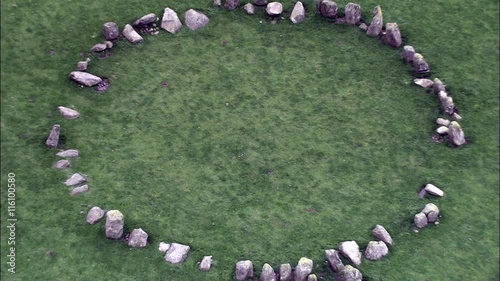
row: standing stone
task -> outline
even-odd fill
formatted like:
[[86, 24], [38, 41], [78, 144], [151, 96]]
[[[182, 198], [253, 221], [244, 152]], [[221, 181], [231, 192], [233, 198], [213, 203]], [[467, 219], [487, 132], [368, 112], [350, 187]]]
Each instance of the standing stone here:
[[164, 9], [164, 12], [161, 24], [161, 28], [165, 30], [170, 33], [175, 34], [181, 30], [182, 24], [176, 12], [168, 7]]
[[374, 16], [370, 25], [369, 26], [366, 34], [369, 36], [374, 37], [378, 36], [382, 30], [383, 24], [383, 18], [382, 11], [380, 6], [376, 6], [374, 10]]
[[276, 275], [272, 267], [267, 263], [265, 263], [262, 268], [260, 279], [260, 281], [276, 281]]
[[405, 45], [403, 48], [402, 57], [404, 61], [408, 63], [412, 63], [413, 62], [414, 54], [415, 56], [415, 51], [413, 47], [409, 45]]
[[438, 97], [441, 103], [442, 108], [444, 113], [451, 115], [454, 113], [455, 109], [454, 103], [452, 98], [444, 91], [440, 91], [438, 94]]
[[421, 228], [425, 227], [428, 223], [428, 221], [426, 215], [424, 213], [420, 212], [421, 213], [416, 214], [414, 218], [414, 223], [417, 228]]
[[190, 247], [189, 246], [176, 243], [172, 243], [165, 256], [165, 260], [170, 263], [174, 264], [183, 263], [186, 258], [190, 249]]
[[414, 53], [412, 64], [414, 72], [419, 75], [424, 75], [429, 73], [430, 71], [430, 69], [428, 63], [427, 63], [422, 55], [418, 53]]
[[360, 5], [356, 4], [351, 2], [346, 5], [344, 9], [345, 11], [346, 23], [349, 25], [356, 25], [360, 22], [361, 18], [361, 9]]
[[74, 186], [79, 185], [87, 181], [87, 176], [79, 173], [74, 173], [71, 177], [66, 180], [65, 183], [68, 186]]
[[366, 250], [365, 251], [365, 257], [369, 260], [375, 261], [380, 259], [388, 254], [388, 248], [386, 244], [382, 241], [370, 241], [367, 246]]
[[106, 212], [99, 207], [95, 206], [89, 210], [89, 211], [87, 215], [86, 220], [87, 223], [92, 225], [98, 222], [104, 217], [105, 213]]
[[291, 265], [288, 263], [286, 264], [281, 264], [280, 267], [279, 273], [280, 277], [280, 281], [291, 281], [293, 280], [292, 269]]
[[145, 15], [134, 22], [133, 25], [135, 27], [143, 27], [151, 24], [156, 22], [157, 17], [156, 16], [154, 13], [150, 13], [146, 15]]
[[279, 2], [270, 2], [266, 7], [266, 13], [270, 16], [276, 16], [281, 14], [283, 10], [283, 7], [281, 3]]
[[204, 256], [201, 262], [200, 261], [199, 270], [202, 271], [209, 271], [211, 267], [212, 260], [212, 256]]
[[128, 246], [135, 248], [142, 248], [146, 246], [148, 237], [148, 234], [140, 228], [138, 229], [134, 229], [131, 233], [129, 237]]
[[426, 184], [425, 188], [424, 188], [427, 193], [437, 196], [441, 197], [444, 196], [444, 191], [443, 191], [434, 185], [432, 184]]
[[361, 253], [360, 253], [358, 244], [354, 241], [345, 241], [340, 244], [339, 248], [339, 252], [346, 257], [353, 263], [358, 266], [361, 264]]
[[244, 9], [247, 14], [249, 15], [253, 15], [255, 12], [255, 8], [253, 4], [249, 3], [248, 3], [244, 5]]
[[328, 262], [333, 271], [336, 273], [342, 272], [344, 269], [344, 265], [338, 254], [338, 251], [337, 251], [333, 249], [328, 249], [330, 250], [325, 250], [325, 253], [326, 259]]
[[432, 203], [428, 203], [424, 208], [422, 211], [427, 217], [427, 219], [429, 223], [437, 221], [439, 216], [439, 209], [436, 205]]
[[70, 191], [70, 195], [72, 195], [72, 196], [81, 194], [87, 192], [89, 189], [88, 185], [84, 185], [80, 186], [73, 188], [71, 192]]
[[294, 281], [306, 281], [309, 274], [311, 274], [313, 267], [313, 261], [310, 259], [303, 257], [299, 260], [299, 261], [295, 269], [295, 276]]
[[382, 226], [377, 224], [375, 228], [372, 231], [374, 238], [380, 241], [382, 241], [389, 245], [392, 245], [393, 241], [392, 238], [386, 229]]
[[267, 0], [255, 0], [253, 1], [254, 5], [259, 6], [263, 6], [267, 5]]
[[341, 275], [341, 279], [339, 280], [346, 281], [362, 281], [362, 276], [361, 272], [357, 269], [350, 265], [347, 265]]
[[118, 38], [120, 33], [119, 34], [119, 29], [117, 24], [113, 22], [106, 22], [105, 24], [104, 22], [102, 29], [102, 33], [106, 40], [114, 40]]
[[164, 242], [160, 242], [159, 245], [158, 250], [163, 253], [166, 253], [170, 247], [170, 244]]
[[432, 80], [428, 79], [414, 79], [414, 84], [415, 84], [421, 87], [425, 88], [429, 88], [433, 87], [434, 83]]
[[187, 27], [191, 30], [196, 30], [201, 28], [205, 26], [209, 23], [209, 18], [204, 14], [193, 9], [189, 9], [189, 10], [185, 12], [185, 23]]
[[124, 222], [124, 217], [122, 213], [120, 211], [116, 210], [111, 210], [106, 213], [105, 234], [107, 238], [112, 239], [119, 239], [121, 238], [123, 234]]
[[226, 0], [225, 3], [224, 7], [229, 10], [234, 10], [238, 7], [239, 3], [239, 0]]
[[124, 36], [130, 43], [135, 44], [141, 42], [143, 42], [143, 40], [142, 36], [139, 35], [130, 24], [126, 24], [122, 32]]
[[50, 148], [56, 148], [58, 145], [59, 141], [60, 129], [60, 125], [58, 124], [54, 124], [52, 127], [51, 131], [46, 141], [46, 145]]
[[216, 7], [220, 7], [221, 5], [221, 0], [214, 0], [213, 5]]
[[54, 168], [58, 170], [63, 170], [68, 168], [69, 166], [70, 168], [70, 162], [67, 160], [60, 160], [55, 163]]
[[446, 92], [446, 89], [444, 84], [442, 83], [440, 79], [436, 78], [434, 80], [433, 91], [435, 94], [439, 94], [440, 91]]
[[399, 28], [397, 24], [398, 23], [387, 23], [386, 25], [386, 29], [385, 42], [389, 45], [393, 47], [398, 48], [402, 45], [402, 40]]
[[460, 146], [466, 143], [463, 130], [457, 121], [451, 121], [448, 134], [451, 143], [457, 146]]
[[61, 115], [64, 119], [75, 119], [79, 117], [81, 115], [76, 111], [74, 110], [63, 106], [59, 106], [58, 108]]
[[69, 149], [57, 153], [56, 156], [62, 157], [65, 158], [75, 158], [79, 156], [79, 151], [75, 149]]
[[85, 86], [90, 87], [94, 86], [102, 82], [102, 79], [99, 77], [89, 73], [80, 71], [74, 71], [69, 74], [70, 79], [71, 79], [80, 84]]
[[305, 20], [305, 9], [302, 2], [298, 0], [294, 7], [291, 14], [290, 19], [294, 24], [299, 23]]
[[235, 276], [236, 280], [241, 281], [245, 280], [249, 278], [253, 277], [253, 264], [250, 260], [246, 260], [244, 261], [240, 261], [236, 263], [236, 267]]
[[324, 17], [325, 17], [329, 19], [335, 19], [337, 16], [338, 7], [337, 3], [331, 0], [319, 0], [317, 3], [317, 13]]

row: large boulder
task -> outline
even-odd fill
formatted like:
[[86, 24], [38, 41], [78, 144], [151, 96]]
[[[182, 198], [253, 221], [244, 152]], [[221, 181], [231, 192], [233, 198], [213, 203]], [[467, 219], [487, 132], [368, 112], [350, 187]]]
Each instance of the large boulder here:
[[70, 186], [74, 186], [79, 185], [87, 181], [87, 176], [79, 173], [75, 173], [71, 176], [65, 181], [65, 185]]
[[352, 3], [349, 3], [344, 7], [346, 22], [349, 25], [356, 25], [360, 22], [361, 18], [361, 6], [358, 4]]
[[64, 150], [57, 153], [56, 152], [56, 156], [58, 156], [64, 158], [75, 158], [79, 156], [79, 151], [75, 149], [67, 149], [69, 150]]
[[89, 210], [87, 214], [86, 221], [87, 223], [92, 225], [98, 222], [104, 217], [105, 213], [106, 212], [99, 207], [95, 206]]
[[81, 115], [77, 111], [63, 106], [59, 106], [58, 108], [61, 115], [64, 119], [75, 119], [79, 117]]
[[199, 270], [204, 271], [209, 271], [211, 267], [212, 260], [212, 256], [204, 256], [202, 260], [199, 265]]
[[398, 26], [397, 23], [387, 23], [386, 25], [386, 29], [385, 42], [389, 45], [393, 47], [398, 48], [401, 46], [402, 42], [401, 34]]
[[267, 263], [265, 263], [262, 268], [261, 274], [260, 277], [260, 281], [276, 281], [276, 273], [275, 273], [273, 268]]
[[338, 254], [338, 251], [337, 251], [333, 249], [328, 249], [330, 250], [325, 250], [325, 255], [329, 265], [335, 273], [338, 273], [343, 271], [345, 266], [344, 265]]
[[339, 251], [342, 255], [346, 257], [353, 263], [358, 266], [361, 264], [361, 252], [360, 252], [358, 244], [354, 241], [346, 241], [341, 243], [339, 247]]
[[379, 260], [388, 254], [388, 248], [386, 244], [382, 241], [370, 241], [367, 246], [365, 252], [365, 257], [369, 260], [376, 261], [374, 260]]
[[313, 261], [310, 259], [303, 257], [302, 257], [299, 261], [295, 269], [295, 276], [294, 281], [306, 281], [309, 274], [311, 274], [313, 267]]
[[372, 231], [374, 238], [380, 241], [382, 241], [389, 245], [392, 245], [393, 241], [392, 238], [386, 229], [382, 226], [377, 224], [373, 230]]
[[345, 281], [362, 281], [362, 276], [361, 272], [357, 269], [350, 265], [347, 265], [344, 269], [342, 273], [341, 272], [340, 280]]
[[434, 185], [429, 183], [430, 184], [426, 184], [426, 186], [424, 188], [426, 192], [432, 195], [439, 196], [439, 197], [443, 197], [444, 195], [444, 191], [443, 191], [439, 188]]
[[426, 216], [429, 223], [435, 222], [438, 220], [439, 214], [440, 213], [439, 209], [436, 205], [432, 203], [428, 203], [424, 208], [422, 211]]
[[150, 13], [148, 14], [143, 16], [135, 21], [133, 24], [134, 27], [143, 27], [151, 24], [156, 22], [157, 17], [156, 16], [154, 13]]
[[337, 17], [338, 7], [337, 3], [331, 0], [319, 0], [317, 3], [317, 13], [324, 17], [328, 18], [329, 19], [334, 19]]
[[70, 79], [80, 84], [85, 86], [90, 87], [94, 86], [102, 82], [101, 78], [95, 75], [86, 72], [80, 71], [74, 71], [69, 74]]
[[297, 1], [296, 4], [295, 4], [291, 14], [290, 19], [294, 24], [299, 23], [305, 20], [305, 9], [302, 2], [301, 1]]
[[205, 26], [209, 23], [209, 18], [204, 14], [193, 9], [189, 9], [189, 10], [185, 12], [185, 23], [187, 27], [191, 30], [196, 30], [201, 28]]
[[374, 37], [378, 36], [381, 32], [383, 27], [383, 18], [382, 11], [380, 6], [376, 6], [374, 9], [374, 16], [371, 23], [368, 28], [366, 34], [369, 36]]
[[253, 264], [250, 260], [246, 260], [244, 261], [240, 261], [236, 263], [235, 276], [236, 280], [241, 281], [248, 279], [253, 277]]
[[178, 264], [184, 262], [184, 261], [187, 257], [190, 247], [186, 245], [176, 243], [172, 243], [170, 247], [166, 253], [165, 258], [166, 261], [173, 264]]
[[122, 33], [127, 40], [131, 43], [135, 44], [141, 42], [143, 42], [143, 40], [142, 36], [139, 35], [130, 24], [126, 24], [122, 32]]
[[164, 9], [164, 13], [162, 18], [161, 27], [163, 29], [170, 33], [175, 34], [181, 30], [182, 24], [176, 12], [168, 7]]
[[114, 40], [118, 38], [120, 34], [118, 25], [116, 23], [112, 22], [106, 22], [105, 24], [104, 22], [102, 29], [102, 33], [106, 40]]
[[111, 210], [106, 213], [105, 234], [107, 238], [112, 239], [119, 239], [121, 238], [123, 234], [124, 222], [124, 217], [122, 213], [120, 211], [116, 210]]
[[78, 186], [72, 189], [72, 192], [71, 190], [70, 195], [77, 195], [87, 192], [89, 189], [88, 185], [85, 184], [85, 185]]
[[266, 13], [270, 16], [276, 16], [280, 15], [283, 11], [283, 7], [281, 3], [279, 2], [271, 2], [267, 4], [266, 9]]
[[238, 7], [239, 3], [239, 0], [226, 0], [225, 3], [224, 7], [229, 10], [234, 10]]
[[255, 14], [255, 6], [253, 4], [249, 3], [248, 3], [246, 4], [245, 4], [243, 8], [244, 8], [245, 12], [249, 15], [251, 15]]
[[413, 59], [412, 62], [413, 69], [415, 73], [416, 74], [420, 76], [421, 75], [426, 75], [430, 73], [430, 68], [428, 64], [422, 55], [418, 53], [414, 53]]
[[428, 220], [425, 214], [421, 212], [414, 216], [414, 223], [417, 228], [421, 228], [425, 227], [428, 223]]
[[69, 166], [70, 168], [70, 162], [67, 160], [61, 160], [57, 161], [54, 165], [54, 168], [58, 170], [63, 170], [68, 168]]
[[50, 148], [56, 148], [58, 145], [59, 141], [60, 129], [60, 125], [58, 124], [54, 124], [52, 127], [51, 131], [46, 141], [46, 145]]
[[448, 134], [451, 143], [457, 146], [460, 146], [466, 143], [465, 136], [464, 138], [464, 133], [461, 127], [457, 121], [451, 121]]
[[279, 273], [280, 277], [280, 281], [292, 281], [293, 279], [292, 267], [291, 266], [288, 262], [287, 264], [281, 264], [280, 267]]
[[135, 248], [141, 248], [146, 246], [148, 237], [148, 234], [140, 228], [139, 229], [135, 229], [130, 233], [128, 242], [128, 246]]

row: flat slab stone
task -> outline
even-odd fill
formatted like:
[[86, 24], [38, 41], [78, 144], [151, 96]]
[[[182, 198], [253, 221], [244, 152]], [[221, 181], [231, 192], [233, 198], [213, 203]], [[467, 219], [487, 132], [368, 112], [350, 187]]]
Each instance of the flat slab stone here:
[[328, 249], [330, 250], [325, 250], [325, 256], [328, 263], [334, 272], [338, 273], [343, 271], [345, 266], [344, 265], [338, 254], [338, 251], [337, 251], [333, 249]]
[[156, 16], [154, 13], [150, 13], [146, 15], [145, 15], [138, 19], [133, 23], [133, 26], [138, 27], [143, 27], [151, 24], [156, 22], [157, 17]]
[[187, 257], [190, 247], [186, 245], [176, 243], [172, 243], [165, 256], [165, 260], [170, 263], [174, 264], [178, 264], [184, 262], [184, 261]]
[[75, 158], [79, 156], [79, 151], [75, 149], [70, 149], [66, 150], [56, 153], [56, 157], [57, 156], [64, 158]]
[[421, 87], [425, 88], [429, 88], [433, 87], [434, 83], [432, 80], [428, 79], [414, 79], [414, 84], [415, 84]]
[[392, 245], [393, 241], [392, 238], [386, 229], [382, 226], [377, 224], [373, 230], [372, 231], [374, 238], [380, 241], [382, 241], [389, 245]]
[[90, 73], [81, 71], [74, 71], [69, 74], [70, 79], [84, 86], [91, 87], [96, 85], [103, 81], [100, 77], [99, 77]]
[[122, 33], [127, 40], [131, 43], [134, 44], [139, 43], [144, 41], [143, 37], [138, 34], [130, 24], [126, 24], [124, 28], [122, 32]]
[[434, 185], [432, 184], [427, 184], [424, 189], [425, 189], [426, 192], [433, 195], [441, 197], [444, 196], [444, 191], [443, 191]]
[[65, 181], [65, 184], [68, 186], [74, 186], [79, 185], [87, 181], [87, 176], [79, 173], [74, 173], [70, 178]]
[[346, 257], [353, 263], [358, 266], [361, 264], [361, 252], [359, 251], [359, 247], [357, 243], [354, 241], [345, 241], [340, 244], [339, 249], [340, 253]]
[[70, 192], [70, 195], [77, 195], [87, 192], [89, 189], [88, 185], [84, 185], [76, 187]]
[[80, 113], [75, 110], [63, 106], [59, 106], [58, 109], [61, 115], [64, 119], [75, 119], [79, 117], [80, 115]]
[[54, 165], [54, 168], [58, 170], [63, 170], [68, 168], [69, 166], [70, 168], [70, 162], [67, 160], [61, 160], [57, 161]]

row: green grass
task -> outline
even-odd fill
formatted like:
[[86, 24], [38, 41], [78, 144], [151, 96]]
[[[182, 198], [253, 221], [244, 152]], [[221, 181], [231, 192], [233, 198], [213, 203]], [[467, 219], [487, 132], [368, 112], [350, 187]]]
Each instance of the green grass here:
[[[429, 61], [433, 75], [443, 80], [464, 118], [461, 124], [472, 143], [459, 149], [431, 141], [435, 118], [443, 116], [436, 98], [412, 84], [411, 67], [402, 63], [399, 50], [388, 47], [353, 27], [330, 24], [314, 14], [314, 1], [304, 1], [309, 12], [305, 22], [294, 26], [287, 19], [271, 25], [261, 11], [252, 16], [211, 7], [212, 1], [150, 1], [146, 3], [53, 1], [46, 2], [2, 0], [2, 72], [2, 259], [7, 256], [6, 201], [7, 173], [15, 172], [17, 188], [16, 275], [8, 273], [5, 262], [0, 266], [3, 280], [232, 280], [237, 260], [252, 259], [257, 278], [265, 261], [277, 269], [282, 262], [295, 265], [302, 256], [314, 259], [314, 271], [323, 280], [332, 280], [332, 274], [324, 262], [324, 250], [337, 247], [344, 240], [356, 240], [363, 249], [372, 238], [371, 231], [375, 224], [385, 225], [396, 241], [387, 258], [377, 262], [364, 261], [359, 268], [367, 280], [498, 280], [498, 88], [498, 3], [484, 0], [466, 4], [456, 1], [436, 1], [419, 6], [409, 1], [361, 2], [367, 22], [372, 7], [381, 4], [386, 22], [398, 22], [406, 44], [412, 45]], [[160, 16], [164, 7], [171, 7], [181, 15], [189, 8], [197, 8], [210, 16], [209, 26], [193, 32], [184, 27], [178, 35], [145, 36], [145, 42], [133, 46], [123, 39], [114, 46], [112, 56], [105, 59], [87, 53], [92, 45], [103, 40], [100, 31], [103, 22], [116, 21], [120, 27], [151, 11]], [[153, 243], [144, 249], [131, 249], [125, 244], [105, 239], [103, 222], [92, 227], [84, 223], [88, 205], [123, 211], [127, 231], [140, 227], [147, 231]], [[79, 148], [81, 155], [68, 171], [54, 171], [55, 151], [43, 145], [53, 123], [60, 123], [67, 148]], [[111, 88], [104, 94], [78, 87], [66, 77], [86, 55], [91, 58], [89, 72], [111, 78]], [[156, 247], [160, 241], [184, 243], [192, 247], [187, 261], [178, 267], [166, 263]], [[429, 202], [437, 203], [442, 213], [440, 224], [414, 233], [411, 219]], [[73, 198], [63, 183], [74, 171], [89, 175], [90, 192]], [[446, 191], [445, 198], [419, 199], [417, 191], [430, 181]], [[83, 115], [77, 120], [62, 120], [56, 109], [60, 105], [73, 107]], [[199, 272], [196, 263], [205, 255], [213, 255], [214, 263], [210, 273]], [[283, 1], [286, 9], [293, 7], [292, 1]], [[50, 249], [56, 256], [46, 256]]]

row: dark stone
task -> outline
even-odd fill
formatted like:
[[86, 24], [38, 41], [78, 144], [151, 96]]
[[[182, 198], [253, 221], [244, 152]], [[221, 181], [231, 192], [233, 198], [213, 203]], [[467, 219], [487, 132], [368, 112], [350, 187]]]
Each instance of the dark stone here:
[[239, 0], [226, 0], [224, 7], [229, 10], [235, 10], [238, 6], [239, 4]]
[[46, 141], [46, 145], [50, 148], [56, 148], [58, 145], [59, 141], [60, 129], [60, 125], [58, 124], [54, 124], [48, 137]]
[[317, 2], [317, 13], [324, 17], [328, 18], [329, 19], [334, 19], [337, 17], [338, 7], [337, 3], [331, 0], [321, 0]]
[[119, 29], [117, 24], [113, 22], [107, 22], [103, 25], [102, 30], [102, 32], [106, 40], [114, 40], [118, 38], [120, 34]]

